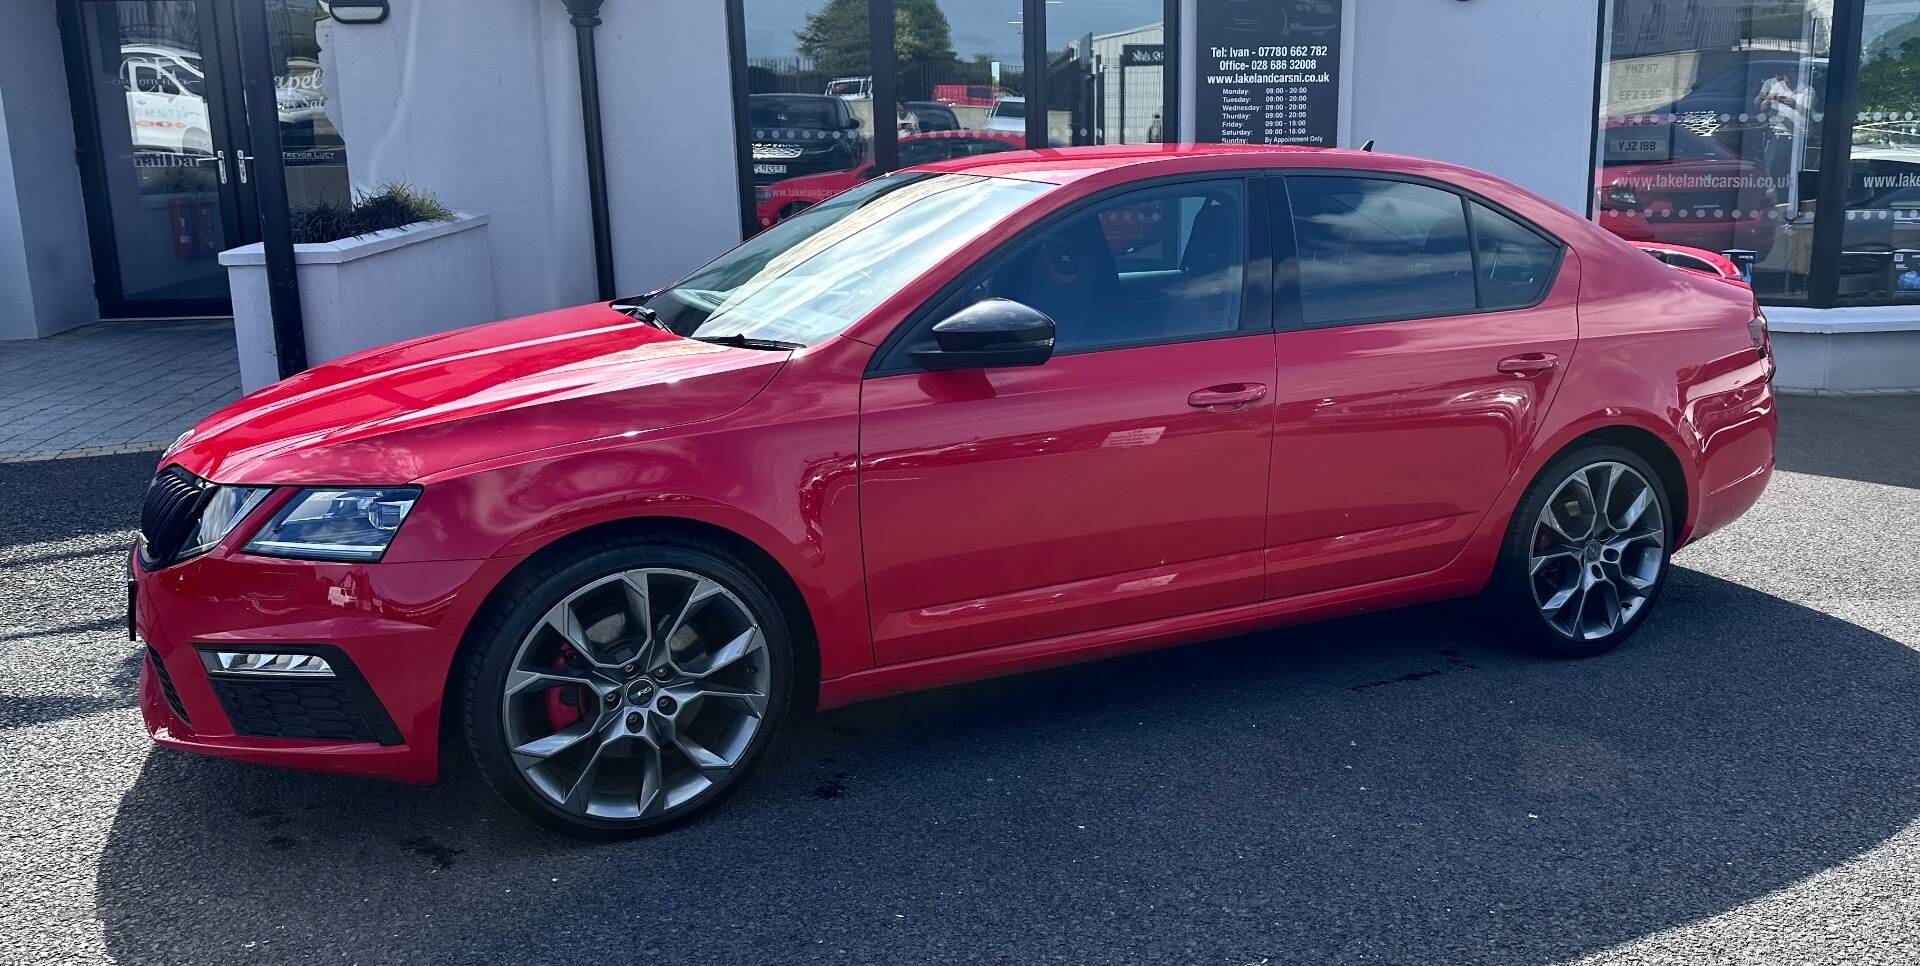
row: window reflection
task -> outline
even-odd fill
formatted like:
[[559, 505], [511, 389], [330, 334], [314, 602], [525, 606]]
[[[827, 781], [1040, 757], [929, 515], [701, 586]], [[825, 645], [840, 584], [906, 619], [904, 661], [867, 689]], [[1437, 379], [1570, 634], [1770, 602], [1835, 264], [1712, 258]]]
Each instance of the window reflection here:
[[800, 212], [874, 174], [861, 171], [870, 158], [875, 115], [871, 92], [872, 77], [867, 0], [744, 0], [744, 14], [749, 102], [750, 172], [756, 195], [756, 224], [761, 230]]
[[1862, 33], [1862, 61], [1859, 73], [1838, 294], [1844, 300], [1920, 300], [1920, 11], [1912, 2], [1866, 0]]
[[[1048, 92], [1048, 140], [1055, 145], [1142, 143], [1165, 141], [1165, 5], [1163, 0], [1076, 0], [1047, 6]], [[1160, 59], [1155, 63], [1155, 47], [1160, 47]], [[1135, 48], [1131, 61], [1128, 48]]]
[[884, 177], [802, 213], [733, 250], [648, 302], [662, 325], [680, 334], [706, 337], [730, 335], [811, 345], [838, 333], [981, 232], [1048, 189], [1045, 185], [1017, 180], [907, 173]]
[[296, 208], [322, 203], [343, 204], [350, 200], [351, 190], [344, 140], [328, 111], [327, 53], [323, 49], [323, 39], [332, 25], [320, 0], [268, 0], [267, 12], [274, 59], [277, 108], [290, 205]]
[[1758, 294], [1776, 298], [1805, 298], [1810, 265], [1833, 0], [1722, 0], [1712, 3], [1676, 4], [1659, 0], [1611, 0], [1608, 6], [1595, 212], [1602, 225], [1624, 238], [1690, 246], [1720, 252], [1741, 265]]

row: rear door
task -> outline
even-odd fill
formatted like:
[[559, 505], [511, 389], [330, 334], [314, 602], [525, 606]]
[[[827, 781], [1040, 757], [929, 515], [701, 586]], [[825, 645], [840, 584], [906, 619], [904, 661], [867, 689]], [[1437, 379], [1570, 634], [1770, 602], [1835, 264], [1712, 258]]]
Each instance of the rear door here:
[[1496, 207], [1435, 183], [1376, 174], [1291, 174], [1270, 194], [1275, 229], [1277, 382], [1266, 583], [1268, 597], [1284, 597], [1431, 571], [1453, 560], [1525, 456], [1576, 342], [1577, 264], [1558, 242]]

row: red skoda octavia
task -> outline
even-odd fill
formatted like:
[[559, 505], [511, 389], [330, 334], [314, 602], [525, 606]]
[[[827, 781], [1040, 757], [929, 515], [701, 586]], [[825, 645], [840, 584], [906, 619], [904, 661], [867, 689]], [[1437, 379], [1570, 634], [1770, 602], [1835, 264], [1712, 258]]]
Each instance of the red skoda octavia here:
[[448, 755], [469, 755], [508, 802], [544, 826], [591, 837], [656, 831], [695, 816], [737, 787], [795, 711], [1367, 609], [1481, 594], [1495, 630], [1555, 656], [1590, 656], [1612, 649], [1649, 619], [1676, 550], [1745, 512], [1770, 479], [1776, 423], [1767, 332], [1751, 292], [1737, 281], [1664, 265], [1590, 222], [1490, 176], [1438, 163], [1361, 152], [1158, 145], [1000, 153], [873, 179], [766, 231], [673, 286], [630, 301], [589, 305], [378, 348], [297, 375], [212, 416], [173, 445], [148, 491], [130, 585], [135, 629], [149, 648], [140, 690], [146, 726], [161, 746], [276, 765], [428, 783]]

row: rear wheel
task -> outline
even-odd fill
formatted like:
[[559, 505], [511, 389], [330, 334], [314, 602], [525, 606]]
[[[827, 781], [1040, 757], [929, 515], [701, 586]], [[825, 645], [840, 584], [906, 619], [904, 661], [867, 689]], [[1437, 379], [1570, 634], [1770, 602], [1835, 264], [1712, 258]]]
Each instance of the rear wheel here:
[[1672, 530], [1665, 491], [1659, 474], [1633, 451], [1610, 445], [1593, 445], [1557, 458], [1535, 479], [1515, 511], [1488, 594], [1505, 631], [1520, 644], [1555, 656], [1582, 657], [1597, 655], [1615, 648], [1644, 623], [1664, 584], [1668, 568]]
[[469, 744], [482, 773], [512, 806], [545, 827], [581, 837], [610, 838], [661, 831], [689, 820], [717, 804], [739, 786], [768, 745], [788, 706], [793, 664], [784, 617], [761, 581], [724, 551], [701, 542], [611, 544], [589, 551], [578, 561], [531, 575], [482, 628], [482, 648], [474, 653], [464, 693]]

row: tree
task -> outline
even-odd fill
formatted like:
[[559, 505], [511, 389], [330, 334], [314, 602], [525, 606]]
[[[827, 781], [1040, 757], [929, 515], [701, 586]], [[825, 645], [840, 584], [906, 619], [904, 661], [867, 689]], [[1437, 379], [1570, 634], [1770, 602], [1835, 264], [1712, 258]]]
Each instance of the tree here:
[[[838, 75], [870, 74], [867, 0], [829, 0], [818, 10], [807, 15], [804, 27], [796, 35], [799, 52], [813, 59], [818, 69]], [[950, 25], [936, 0], [895, 0], [895, 33], [896, 55], [900, 65], [948, 64], [956, 60], [951, 45]]]
[[1868, 112], [1920, 110], [1920, 37], [1910, 37], [1895, 48], [1883, 47], [1860, 68], [1858, 79], [1858, 110]]

